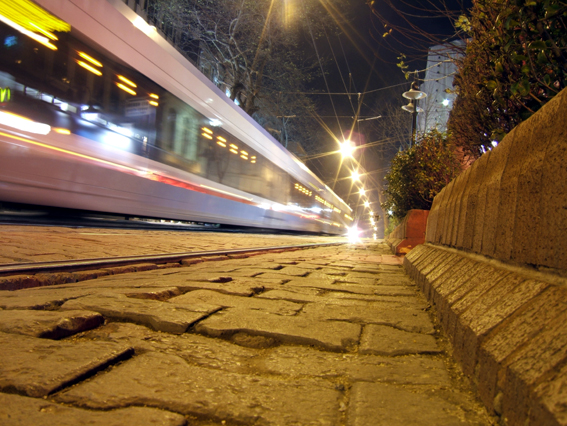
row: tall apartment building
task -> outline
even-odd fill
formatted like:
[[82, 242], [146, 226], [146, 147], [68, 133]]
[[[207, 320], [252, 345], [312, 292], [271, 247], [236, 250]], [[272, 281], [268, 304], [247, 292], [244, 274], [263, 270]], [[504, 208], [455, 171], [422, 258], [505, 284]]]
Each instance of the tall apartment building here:
[[424, 80], [420, 86], [420, 90], [426, 93], [427, 97], [419, 102], [419, 107], [425, 110], [418, 115], [418, 132], [423, 133], [436, 128], [441, 132], [446, 131], [450, 112], [457, 95], [452, 93], [454, 76], [457, 70], [455, 59], [463, 56], [466, 45], [464, 41], [458, 40], [446, 44], [434, 46], [429, 49], [427, 65]]

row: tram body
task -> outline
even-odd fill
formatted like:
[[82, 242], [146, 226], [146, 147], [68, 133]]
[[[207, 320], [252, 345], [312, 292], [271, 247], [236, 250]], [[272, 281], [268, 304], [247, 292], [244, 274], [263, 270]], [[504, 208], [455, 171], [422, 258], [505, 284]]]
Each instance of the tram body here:
[[[310, 171], [237, 106], [172, 46], [120, 0], [34, 0], [34, 32], [18, 24], [18, 16], [1, 16], [0, 29], [0, 201], [115, 213], [126, 215], [322, 233], [343, 234], [352, 221], [350, 208]], [[32, 34], [49, 36], [41, 39]]]

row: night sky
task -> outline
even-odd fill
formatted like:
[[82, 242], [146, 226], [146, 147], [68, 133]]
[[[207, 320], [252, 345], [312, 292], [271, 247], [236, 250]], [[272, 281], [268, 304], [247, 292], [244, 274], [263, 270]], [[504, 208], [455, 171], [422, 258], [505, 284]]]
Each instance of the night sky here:
[[[411, 70], [425, 69], [428, 47], [433, 44], [428, 40], [407, 39], [404, 35], [402, 27], [384, 39], [382, 23], [372, 13], [365, 0], [343, 0], [343, 7], [340, 12], [346, 19], [342, 24], [342, 33], [338, 36], [331, 36], [326, 40], [318, 40], [317, 47], [319, 53], [331, 59], [324, 69], [328, 77], [313, 82], [312, 90], [327, 93], [365, 93], [361, 97], [340, 95], [318, 95], [314, 97], [318, 105], [319, 114], [338, 139], [352, 129], [363, 136], [359, 140], [368, 143], [373, 141], [373, 128], [382, 125], [379, 120], [356, 124], [352, 117], [360, 106], [359, 118], [371, 117], [382, 114], [381, 107], [391, 104], [399, 109], [403, 103], [402, 93], [409, 89], [409, 83], [396, 65], [401, 52], [405, 53]], [[340, 154], [330, 155], [311, 160], [307, 164], [352, 207], [360, 206], [363, 200], [358, 194], [358, 189], [363, 186], [369, 191], [368, 196], [377, 211], [379, 200], [378, 194], [382, 189], [383, 176], [398, 147], [389, 147], [389, 152], [383, 147], [369, 147], [358, 150], [355, 155], [355, 161], [347, 160], [339, 170]], [[406, 5], [403, 0], [396, 0], [395, 4], [411, 15], [411, 22], [428, 32], [439, 35], [440, 39], [452, 35], [454, 30], [450, 19], [438, 18], [438, 14], [414, 10], [415, 5], [424, 9], [445, 6], [458, 12], [471, 6], [472, 0], [466, 0], [464, 5], [458, 0], [431, 0], [411, 1], [411, 6]], [[403, 27], [407, 25], [389, 9], [383, 0], [377, 0], [376, 4], [380, 14], [396, 25]], [[322, 153], [338, 149], [332, 136], [323, 134], [317, 150]], [[353, 186], [349, 171], [361, 166], [369, 173], [362, 182]], [[411, 121], [408, 113], [408, 126]], [[350, 139], [358, 141], [356, 136]]]

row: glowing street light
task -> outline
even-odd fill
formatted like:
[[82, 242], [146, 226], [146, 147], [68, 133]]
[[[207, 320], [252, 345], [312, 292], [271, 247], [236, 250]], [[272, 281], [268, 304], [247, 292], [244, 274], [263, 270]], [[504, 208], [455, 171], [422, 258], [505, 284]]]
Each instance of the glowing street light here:
[[351, 177], [353, 181], [358, 181], [360, 180], [360, 176], [361, 176], [358, 172], [357, 170], [356, 170], [352, 172]]
[[360, 195], [362, 195], [362, 196], [366, 195], [366, 190], [363, 188], [362, 187], [359, 191]]
[[368, 200], [364, 202], [364, 206], [368, 208], [369, 206], [370, 208], [370, 203]]
[[342, 143], [340, 143], [340, 151], [343, 158], [352, 157], [353, 151], [354, 153], [355, 148], [350, 140], [346, 140]]

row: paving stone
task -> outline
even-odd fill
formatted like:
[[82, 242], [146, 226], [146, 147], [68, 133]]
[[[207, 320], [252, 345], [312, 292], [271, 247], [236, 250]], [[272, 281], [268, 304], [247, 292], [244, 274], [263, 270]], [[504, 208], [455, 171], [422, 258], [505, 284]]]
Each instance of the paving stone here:
[[74, 426], [78, 425], [107, 426], [142, 425], [185, 426], [187, 422], [184, 416], [174, 413], [153, 408], [135, 407], [122, 408], [110, 411], [94, 411], [75, 408], [52, 403], [45, 400], [7, 394], [0, 394], [0, 424], [7, 426], [39, 425], [46, 426]]
[[368, 354], [392, 356], [425, 353], [440, 353], [441, 351], [436, 342], [433, 336], [399, 330], [388, 326], [369, 324], [364, 327], [360, 344], [359, 353], [364, 354]]
[[231, 307], [254, 310], [263, 310], [281, 315], [295, 315], [299, 310], [303, 308], [303, 304], [294, 303], [283, 300], [271, 300], [253, 297], [242, 297], [224, 294], [208, 290], [196, 290], [174, 298], [170, 299], [170, 302], [183, 305], [213, 304], [225, 307]]
[[394, 302], [398, 305], [401, 305], [409, 307], [416, 307], [417, 309], [424, 310], [428, 305], [422, 297], [414, 297], [399, 297], [399, 295], [364, 295], [341, 292], [328, 292], [324, 294], [332, 301], [336, 300], [337, 302], [340, 300], [359, 302], [357, 301], [366, 302]]
[[127, 404], [160, 408], [188, 415], [229, 423], [279, 425], [333, 425], [338, 423], [338, 401], [341, 394], [330, 384], [322, 380], [300, 379], [290, 382], [256, 376], [250, 376], [209, 369], [191, 365], [181, 358], [173, 355], [147, 353], [136, 357], [104, 374], [98, 375], [94, 378], [57, 395], [56, 401], [97, 409], [109, 409], [123, 406]]
[[74, 298], [81, 297], [96, 293], [98, 289], [92, 289], [84, 287], [78, 288], [63, 289], [59, 287], [50, 289], [40, 288], [36, 288], [6, 292], [0, 292], [0, 307], [4, 309], [17, 309], [50, 310], [57, 309], [66, 301]]
[[[258, 278], [234, 277], [231, 281], [224, 283], [210, 283], [196, 282], [175, 283], [183, 292], [185, 292], [197, 289], [208, 289], [213, 290], [227, 294], [248, 296], [254, 294], [259, 293], [267, 289], [274, 288], [279, 288], [287, 280], [279, 279], [266, 279]], [[250, 294], [242, 294], [247, 292]]]
[[11, 333], [22, 334], [40, 338], [59, 339], [100, 326], [104, 323], [104, 317], [96, 312], [79, 310], [63, 311], [65, 312], [53, 311], [19, 310], [2, 310], [0, 313], [0, 331], [7, 333]]
[[359, 307], [376, 306], [384, 302], [383, 308], [386, 309], [393, 307], [405, 307], [409, 305], [421, 307], [425, 304], [419, 304], [413, 300], [409, 301], [400, 301], [400, 297], [382, 296], [376, 296], [350, 295], [346, 293], [335, 292], [325, 293], [300, 293], [287, 290], [271, 290], [258, 295], [257, 298], [262, 298], [276, 300], [286, 300], [299, 303], [319, 303], [336, 304], [348, 306], [361, 306]]
[[308, 275], [309, 271], [304, 268], [299, 267], [295, 266], [286, 266], [279, 271], [279, 272], [285, 275], [293, 276], [298, 277], [303, 277]]
[[65, 302], [62, 306], [62, 310], [84, 309], [99, 312], [107, 318], [137, 323], [151, 327], [155, 330], [178, 334], [184, 332], [197, 321], [220, 309], [220, 306], [204, 304], [188, 306], [150, 300], [140, 300], [127, 297], [123, 295], [106, 294], [89, 296]]
[[458, 425], [469, 425], [470, 423], [464, 420], [464, 414], [461, 408], [435, 396], [412, 392], [403, 388], [385, 384], [359, 382], [352, 385], [349, 408], [347, 414], [347, 426], [396, 426], [419, 425], [451, 426]]
[[366, 286], [374, 286], [376, 282], [376, 277], [368, 278], [360, 277], [356, 277], [350, 274], [345, 275], [347, 276], [341, 276], [335, 277], [335, 284], [350, 283], [354, 284], [358, 284]]
[[179, 288], [175, 287], [170, 287], [166, 288], [141, 288], [143, 289], [135, 288], [126, 290], [121, 288], [121, 293], [130, 298], [145, 299], [161, 301], [165, 301], [170, 299], [170, 298], [178, 296], [182, 293]]
[[88, 340], [99, 340], [112, 342], [133, 347], [136, 353], [159, 352], [178, 355], [192, 364], [226, 371], [244, 373], [251, 373], [256, 372], [253, 368], [255, 360], [265, 355], [265, 351], [240, 346], [221, 339], [216, 339], [196, 334], [187, 333], [176, 335], [155, 331], [140, 325], [129, 323], [110, 323], [98, 328], [82, 334], [80, 338]]
[[243, 333], [263, 336], [274, 339], [280, 343], [285, 343], [314, 346], [333, 351], [345, 351], [351, 349], [358, 341], [361, 329], [358, 324], [335, 321], [321, 321], [303, 316], [292, 317], [272, 314], [261, 311], [252, 311], [240, 309], [230, 308], [215, 314], [196, 324], [194, 328], [196, 332], [215, 337], [229, 338], [236, 333]]
[[384, 309], [380, 307], [376, 307], [364, 309], [354, 306], [348, 306], [317, 304], [313, 303], [307, 305], [302, 312], [303, 317], [316, 319], [322, 321], [347, 321], [355, 323], [387, 325], [398, 329], [416, 333], [433, 334], [434, 330], [433, 326], [428, 316], [425, 312], [415, 309]]
[[370, 355], [350, 354], [339, 354], [303, 347], [280, 346], [271, 350], [265, 357], [259, 357], [255, 362], [259, 369], [275, 374], [297, 376], [311, 376], [331, 379], [345, 377], [352, 381], [359, 381], [380, 382], [402, 384], [438, 385], [449, 386], [450, 380], [446, 367], [442, 360], [419, 356], [410, 356], [393, 358]]
[[316, 288], [329, 291], [342, 291], [350, 293], [372, 295], [377, 287], [373, 286], [364, 286], [356, 284], [347, 284], [343, 283], [339, 284], [334, 284], [328, 281], [333, 281], [335, 280], [324, 281], [320, 279], [313, 279], [309, 278], [294, 279], [284, 284], [283, 288], [288, 289], [291, 287], [307, 287]]
[[4, 392], [17, 393], [35, 397], [42, 397], [54, 392], [123, 359], [132, 355], [133, 351], [131, 347], [108, 342], [82, 342], [78, 343], [63, 341], [56, 341], [0, 332], [0, 351], [2, 355], [0, 359], [0, 391]]

